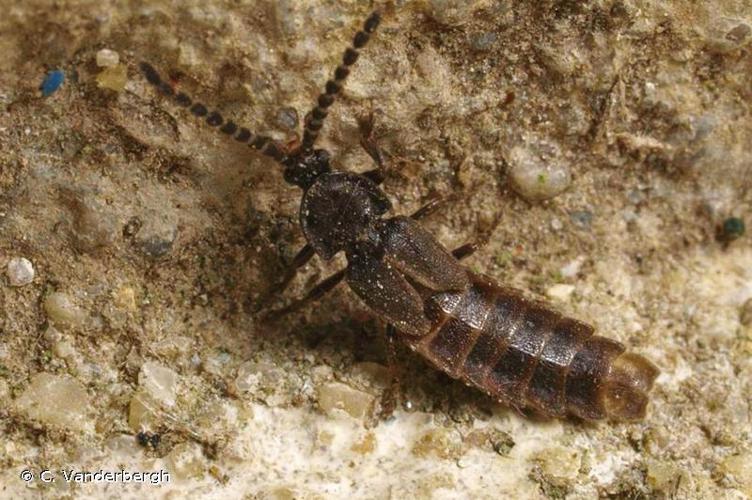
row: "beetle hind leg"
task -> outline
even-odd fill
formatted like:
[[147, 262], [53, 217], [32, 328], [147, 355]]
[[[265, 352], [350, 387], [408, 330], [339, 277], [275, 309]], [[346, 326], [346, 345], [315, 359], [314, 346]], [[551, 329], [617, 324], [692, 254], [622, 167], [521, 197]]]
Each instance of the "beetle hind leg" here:
[[400, 380], [400, 366], [397, 360], [397, 350], [396, 346], [397, 330], [392, 324], [386, 325], [385, 334], [386, 360], [389, 378], [389, 384], [383, 392], [380, 401], [379, 419], [384, 420], [391, 418], [394, 412], [402, 400], [402, 392]]

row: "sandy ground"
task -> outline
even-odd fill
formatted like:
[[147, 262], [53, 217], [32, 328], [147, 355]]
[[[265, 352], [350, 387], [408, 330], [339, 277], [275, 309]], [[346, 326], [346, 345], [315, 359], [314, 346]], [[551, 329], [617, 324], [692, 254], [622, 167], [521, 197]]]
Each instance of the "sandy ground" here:
[[[752, 252], [747, 235], [732, 241], [735, 217], [749, 223], [752, 200], [752, 3], [748, 0], [691, 1], [623, 0], [518, 2], [437, 0], [381, 3], [385, 22], [361, 58], [323, 130], [322, 141], [339, 168], [362, 172], [374, 166], [358, 144], [357, 117], [374, 112], [378, 139], [393, 166], [384, 185], [398, 213], [409, 213], [437, 195], [448, 202], [424, 224], [449, 248], [487, 237], [488, 243], [466, 263], [470, 268], [546, 300], [652, 360], [661, 370], [646, 420], [636, 424], [548, 421], [522, 416], [434, 370], [405, 350], [398, 352], [404, 398], [391, 419], [378, 418], [379, 402], [389, 379], [382, 327], [344, 285], [307, 309], [274, 323], [263, 321], [252, 305], [274, 284], [304, 241], [296, 223], [300, 191], [286, 185], [276, 164], [216, 133], [156, 93], [137, 72], [138, 61], [148, 60], [177, 86], [239, 122], [282, 141], [295, 139], [305, 114], [358, 26], [374, 6], [357, 1], [0, 1], [0, 432], [0, 493], [5, 498], [167, 497], [274, 498], [750, 498], [752, 492]], [[168, 472], [161, 484], [66, 480], [69, 471]], [[289, 301], [344, 264], [339, 258], [327, 264], [315, 259], [278, 301]], [[43, 97], [39, 85], [53, 69], [65, 72], [63, 85]]]

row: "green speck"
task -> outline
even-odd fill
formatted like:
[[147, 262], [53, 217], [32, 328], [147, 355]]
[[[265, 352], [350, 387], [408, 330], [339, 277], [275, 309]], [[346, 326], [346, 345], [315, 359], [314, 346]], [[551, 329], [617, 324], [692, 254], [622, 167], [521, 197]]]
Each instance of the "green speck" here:
[[542, 174], [539, 174], [537, 179], [539, 184], [545, 184], [547, 181], [547, 177], [544, 173], [540, 173]]
[[494, 258], [496, 265], [500, 267], [505, 267], [512, 259], [512, 253], [506, 250], [502, 250], [497, 252]]
[[541, 288], [548, 284], [549, 280], [549, 277], [542, 273], [540, 274], [535, 274], [530, 277], [529, 282], [531, 287], [536, 288], [534, 287]]
[[744, 221], [738, 217], [729, 217], [723, 222], [720, 237], [723, 241], [732, 241], [744, 235], [746, 229]]

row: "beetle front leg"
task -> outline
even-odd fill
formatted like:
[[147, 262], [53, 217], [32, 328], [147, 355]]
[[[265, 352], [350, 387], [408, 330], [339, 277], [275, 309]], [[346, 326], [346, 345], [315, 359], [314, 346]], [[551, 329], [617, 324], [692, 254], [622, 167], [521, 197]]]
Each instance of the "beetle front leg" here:
[[334, 288], [345, 278], [346, 270], [343, 269], [320, 282], [313, 288], [302, 298], [294, 301], [285, 307], [271, 311], [265, 315], [265, 319], [274, 320], [279, 318], [284, 315], [294, 312], [302, 308], [308, 304], [320, 298]]
[[388, 168], [383, 150], [378, 146], [373, 136], [373, 125], [374, 119], [373, 112], [369, 112], [368, 116], [358, 118], [358, 123], [361, 136], [360, 144], [377, 165], [377, 168], [363, 173], [362, 175], [368, 178], [373, 182], [378, 185], [382, 184], [385, 179]]

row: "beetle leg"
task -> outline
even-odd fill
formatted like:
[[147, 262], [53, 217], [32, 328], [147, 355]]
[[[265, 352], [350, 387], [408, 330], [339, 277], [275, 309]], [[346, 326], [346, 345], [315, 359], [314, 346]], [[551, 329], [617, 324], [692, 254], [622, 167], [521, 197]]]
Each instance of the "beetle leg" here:
[[440, 197], [431, 200], [424, 205], [411, 215], [409, 216], [414, 220], [420, 220], [432, 214], [444, 203], [445, 199]]
[[385, 179], [388, 168], [386, 163], [385, 156], [383, 152], [376, 142], [373, 136], [373, 127], [374, 117], [372, 111], [367, 116], [358, 118], [358, 123], [361, 137], [360, 142], [361, 147], [366, 151], [376, 164], [377, 168], [363, 173], [362, 175], [368, 178], [373, 182], [378, 185], [382, 184]]
[[384, 157], [383, 152], [377, 144], [373, 136], [374, 114], [372, 110], [367, 116], [361, 116], [357, 118], [361, 138], [360, 139], [360, 144], [363, 148], [380, 168], [384, 168], [386, 163]]
[[298, 270], [307, 264], [315, 254], [313, 248], [307, 243], [295, 256], [292, 262], [286, 271], [282, 280], [278, 283], [270, 287], [267, 291], [256, 303], [255, 311], [261, 310], [276, 296], [280, 295], [286, 289], [297, 274]]
[[299, 310], [311, 302], [317, 300], [337, 286], [345, 277], [346, 273], [345, 268], [332, 275], [319, 283], [313, 288], [303, 297], [293, 302], [282, 308], [271, 311], [264, 316], [265, 319], [276, 320], [282, 316]]
[[[380, 419], [385, 420], [391, 417], [402, 399], [402, 392], [400, 380], [400, 368], [397, 358], [396, 343], [398, 331], [393, 325], [387, 324], [385, 332], [386, 356], [387, 367], [389, 376], [389, 385], [384, 391], [381, 398], [379, 415]], [[473, 254], [480, 247], [474, 242], [460, 246], [451, 252], [456, 259], [461, 260]]]
[[390, 379], [389, 385], [384, 391], [381, 398], [379, 416], [382, 420], [390, 418], [394, 412], [401, 399], [400, 370], [397, 361], [396, 342], [397, 330], [393, 325], [388, 324], [385, 331], [385, 335], [387, 366]]
[[471, 242], [461, 246], [457, 248], [452, 251], [452, 255], [458, 260], [462, 260], [470, 256], [474, 253], [479, 249], [479, 245], [475, 242]]

